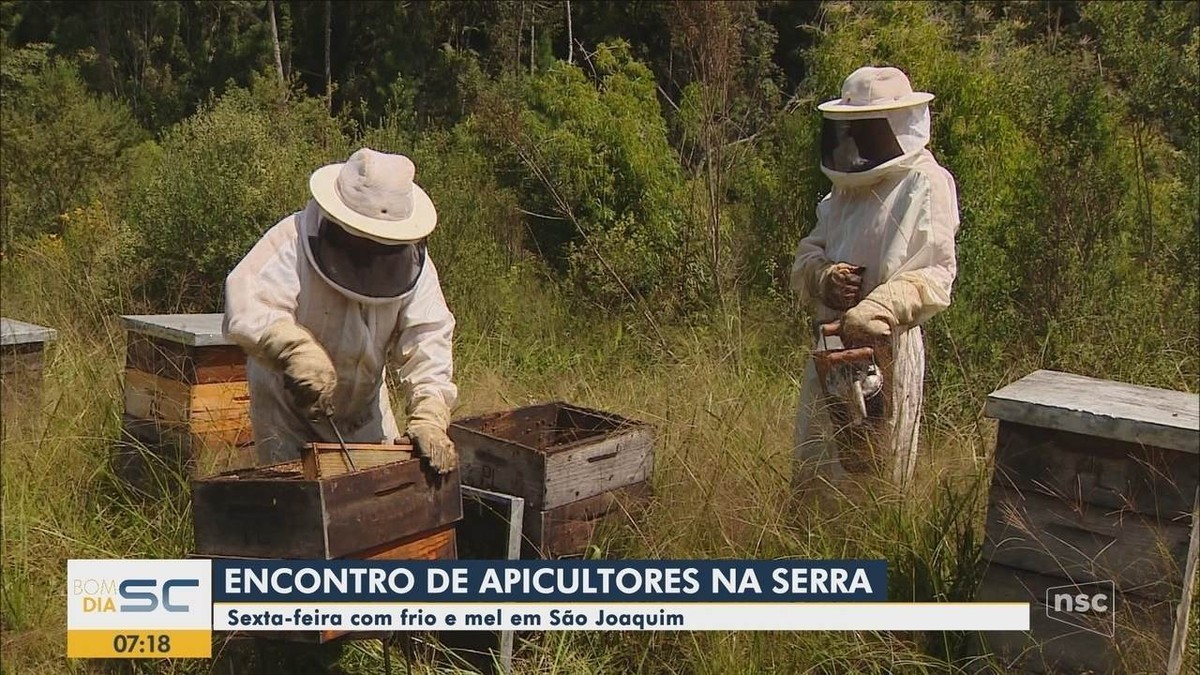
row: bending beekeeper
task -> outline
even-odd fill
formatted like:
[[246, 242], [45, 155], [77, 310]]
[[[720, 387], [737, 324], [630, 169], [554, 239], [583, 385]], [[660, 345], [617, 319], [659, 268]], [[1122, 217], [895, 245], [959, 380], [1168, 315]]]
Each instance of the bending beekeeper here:
[[[903, 487], [912, 479], [918, 442], [925, 360], [921, 324], [949, 305], [956, 272], [955, 237], [959, 223], [956, 187], [953, 176], [937, 163], [928, 148], [932, 94], [913, 91], [906, 75], [896, 68], [861, 67], [844, 81], [840, 98], [822, 103], [821, 170], [832, 182], [832, 191], [818, 204], [816, 228], [801, 241], [791, 271], [791, 288], [814, 303], [817, 324], [839, 322], [842, 347], [881, 346], [889, 347], [894, 361], [882, 384], [892, 403], [882, 427], [886, 430], [878, 462], [884, 477]], [[835, 480], [845, 474], [835, 438], [843, 429], [835, 428], [829, 414], [831, 400], [824, 394], [811, 360], [805, 373], [795, 429], [796, 481], [801, 487], [817, 476]]]
[[409, 414], [405, 433], [434, 469], [443, 474], [457, 467], [457, 452], [446, 432], [458, 391], [452, 381], [452, 334], [456, 322], [446, 305], [433, 261], [429, 258], [425, 241], [438, 222], [435, 207], [425, 192], [414, 183], [415, 167], [408, 158], [363, 148], [343, 163], [321, 167], [310, 176], [311, 199], [305, 208], [274, 225], [227, 277], [224, 333], [247, 351], [251, 419], [259, 462], [272, 463], [297, 459], [301, 446], [312, 441], [337, 442], [331, 420], [347, 442], [394, 442], [400, 435], [389, 401], [384, 366], [393, 366]]

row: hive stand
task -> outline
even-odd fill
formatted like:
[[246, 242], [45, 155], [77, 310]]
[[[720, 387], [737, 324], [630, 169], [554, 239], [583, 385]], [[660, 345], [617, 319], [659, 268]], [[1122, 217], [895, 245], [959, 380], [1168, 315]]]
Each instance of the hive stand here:
[[32, 421], [40, 410], [42, 400], [43, 376], [46, 346], [57, 339], [57, 333], [53, 329], [7, 318], [0, 318], [0, 393], [0, 409], [2, 413], [4, 426], [26, 424]]
[[225, 471], [254, 465], [245, 353], [222, 335], [222, 314], [122, 316], [127, 333], [123, 426], [127, 439], [138, 443], [126, 443], [114, 458], [114, 468], [120, 474], [136, 481], [144, 475], [146, 458], [137, 445], [143, 444], [170, 466], [182, 464], [192, 478]]
[[981, 636], [1007, 666], [1030, 672], [1180, 672], [1200, 544], [1200, 399], [1195, 394], [1148, 388], [1043, 369], [989, 395], [985, 414], [999, 420], [994, 474], [990, 490], [984, 553], [988, 566], [976, 600], [1031, 602], [1030, 633], [992, 632]]

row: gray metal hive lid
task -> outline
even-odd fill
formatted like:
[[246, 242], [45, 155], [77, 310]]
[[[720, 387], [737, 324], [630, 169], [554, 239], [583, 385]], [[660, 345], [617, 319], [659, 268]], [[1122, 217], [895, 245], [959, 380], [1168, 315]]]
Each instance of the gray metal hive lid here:
[[1200, 454], [1200, 394], [1145, 387], [1049, 370], [1039, 370], [989, 395], [984, 414], [999, 420], [1170, 449]]
[[55, 330], [45, 327], [0, 316], [0, 346], [12, 346], [28, 344], [44, 343], [56, 340], [58, 334]]
[[127, 330], [187, 345], [200, 347], [230, 345], [234, 343], [224, 337], [222, 330], [223, 314], [174, 314], [152, 315], [125, 315], [121, 317]]

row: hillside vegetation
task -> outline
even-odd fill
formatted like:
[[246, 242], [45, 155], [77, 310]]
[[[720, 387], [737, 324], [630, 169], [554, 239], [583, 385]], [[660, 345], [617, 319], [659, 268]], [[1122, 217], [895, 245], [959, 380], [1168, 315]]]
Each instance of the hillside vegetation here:
[[[1200, 7], [1194, 3], [1088, 2], [370, 3], [326, 2], [93, 3], [0, 2], [0, 260], [2, 315], [56, 328], [42, 418], [5, 426], [0, 468], [3, 539], [0, 626], [5, 672], [209, 672], [208, 663], [67, 663], [64, 654], [66, 558], [179, 557], [188, 552], [192, 526], [183, 482], [155, 500], [133, 495], [108, 473], [107, 457], [120, 431], [123, 343], [119, 314], [222, 311], [222, 279], [269, 226], [305, 205], [309, 172], [362, 146], [409, 155], [440, 214], [430, 246], [458, 324], [454, 354], [463, 415], [561, 398], [646, 420], [659, 428], [653, 504], [645, 517], [607, 531], [592, 554], [644, 557], [887, 557], [891, 598], [919, 600], [968, 599], [975, 589], [992, 428], [982, 414], [985, 394], [1040, 367], [1197, 393], [1200, 385]], [[907, 501], [883, 495], [864, 508], [788, 502], [792, 419], [808, 349], [808, 312], [786, 287], [796, 242], [815, 224], [815, 204], [830, 186], [819, 170], [817, 102], [837, 96], [843, 77], [865, 64], [900, 66], [918, 89], [935, 92], [931, 150], [957, 179], [962, 222], [953, 306], [927, 325], [928, 370], [918, 487]], [[856, 633], [545, 634], [520, 648], [520, 673], [867, 673], [971, 671], [965, 635]], [[335, 658], [346, 672], [378, 672], [379, 645], [355, 645], [338, 655], [269, 654], [271, 659]], [[240, 673], [253, 655], [228, 655]], [[445, 667], [425, 654], [417, 668]]]

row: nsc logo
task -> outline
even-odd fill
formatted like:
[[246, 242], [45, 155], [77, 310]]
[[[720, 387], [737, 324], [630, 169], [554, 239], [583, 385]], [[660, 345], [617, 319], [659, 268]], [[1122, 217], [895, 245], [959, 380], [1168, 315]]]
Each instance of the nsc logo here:
[[1098, 581], [1047, 588], [1045, 601], [1047, 618], [1111, 638], [1115, 636], [1115, 606], [1116, 602], [1115, 583], [1111, 581]]

